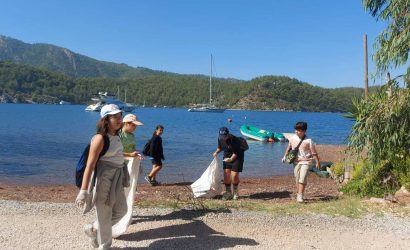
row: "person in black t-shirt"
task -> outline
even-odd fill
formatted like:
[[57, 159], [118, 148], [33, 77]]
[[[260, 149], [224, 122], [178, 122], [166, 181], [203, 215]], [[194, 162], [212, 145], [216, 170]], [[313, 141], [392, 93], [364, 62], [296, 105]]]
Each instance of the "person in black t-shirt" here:
[[[224, 178], [224, 182], [226, 190], [222, 197], [224, 200], [228, 200], [233, 199], [235, 200], [239, 198], [238, 191], [239, 177], [239, 173], [243, 171], [244, 155], [244, 151], [240, 149], [240, 145], [236, 139], [236, 137], [229, 133], [228, 128], [224, 127], [219, 129], [218, 146], [216, 150], [212, 155], [216, 158], [219, 152], [223, 151], [223, 160]], [[233, 186], [233, 192], [232, 194], [231, 183]]]

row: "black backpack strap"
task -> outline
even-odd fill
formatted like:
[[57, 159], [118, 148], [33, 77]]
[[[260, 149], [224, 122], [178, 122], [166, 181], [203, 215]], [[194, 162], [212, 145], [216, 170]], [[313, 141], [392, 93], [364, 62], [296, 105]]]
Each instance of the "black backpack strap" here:
[[300, 142], [299, 142], [297, 146], [294, 150], [298, 150], [298, 149], [300, 146], [303, 140], [305, 139], [306, 135], [304, 135]]
[[101, 151], [97, 160], [96, 165], [94, 170], [94, 174], [92, 182], [92, 185], [95, 185], [95, 183], [97, 175], [97, 164], [99, 160], [108, 150], [110, 145], [110, 141], [108, 135], [106, 134], [104, 135], [103, 136], [103, 141], [104, 143], [102, 151]]
[[102, 151], [100, 153], [99, 158], [103, 156], [108, 150], [110, 145], [110, 141], [108, 135], [104, 135], [103, 137], [104, 141], [104, 143]]

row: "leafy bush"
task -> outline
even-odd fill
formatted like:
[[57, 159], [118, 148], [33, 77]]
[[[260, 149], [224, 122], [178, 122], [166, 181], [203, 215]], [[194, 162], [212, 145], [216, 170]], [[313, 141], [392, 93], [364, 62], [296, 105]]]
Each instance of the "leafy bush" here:
[[401, 185], [406, 187], [407, 190], [410, 190], [410, 156], [409, 156], [404, 159], [400, 161], [395, 162], [394, 164], [396, 165], [394, 173], [395, 176], [397, 176], [398, 180]]
[[[349, 138], [349, 150], [354, 154], [361, 156], [366, 152], [367, 158], [363, 163], [363, 167], [359, 164], [354, 171], [352, 183], [347, 186], [346, 189], [353, 188], [359, 195], [364, 196], [371, 194], [380, 196], [388, 192], [392, 192], [396, 190], [398, 186], [405, 184], [408, 180], [409, 164], [407, 160], [410, 155], [410, 111], [410, 91], [406, 88], [399, 88], [396, 82], [392, 81], [373, 93], [367, 99], [357, 100], [353, 101], [355, 109], [353, 116], [356, 120]], [[354, 189], [356, 181], [360, 184]]]
[[345, 184], [341, 189], [344, 193], [356, 195], [361, 196], [359, 197], [374, 196], [379, 197], [384, 195], [386, 192], [386, 188], [383, 183], [379, 178], [377, 173], [371, 169], [379, 168], [380, 167], [375, 167], [368, 161], [359, 161], [353, 168], [352, 180]]
[[344, 167], [344, 163], [342, 162], [337, 162], [331, 166], [331, 171], [333, 174], [335, 179], [341, 181], [339, 182], [343, 181], [344, 174], [345, 170]]

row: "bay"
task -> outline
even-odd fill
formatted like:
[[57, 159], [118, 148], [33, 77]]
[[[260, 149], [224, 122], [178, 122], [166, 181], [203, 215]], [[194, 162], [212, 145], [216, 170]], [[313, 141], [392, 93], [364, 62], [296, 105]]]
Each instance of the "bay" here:
[[[223, 113], [201, 113], [189, 112], [185, 109], [155, 108], [139, 108], [133, 111], [144, 124], [135, 131], [138, 149], [141, 150], [146, 141], [150, 138], [157, 124], [164, 125], [163, 143], [165, 159], [163, 168], [158, 175], [158, 180], [165, 183], [178, 182], [191, 182], [198, 178], [212, 160], [212, 155], [217, 145], [218, 130], [222, 126], [227, 126], [234, 135], [240, 135], [239, 129], [242, 124], [250, 124], [260, 128], [282, 133], [287, 132], [293, 133], [293, 126], [298, 121], [305, 121], [309, 124], [307, 134], [318, 144], [346, 144], [346, 139], [352, 127], [352, 121], [337, 113], [279, 112], [274, 112], [235, 110], [228, 110]], [[17, 184], [40, 184], [44, 185], [69, 184], [74, 184], [74, 172], [75, 166], [84, 148], [94, 134], [100, 113], [84, 111], [85, 106], [79, 105], [40, 105], [18, 104], [0, 104], [0, 181]], [[280, 162], [287, 144], [283, 143], [264, 143], [248, 140], [249, 149], [245, 154], [244, 172], [240, 176], [253, 177], [280, 175], [292, 175], [292, 167]], [[144, 175], [148, 173], [151, 168], [150, 160], [143, 160]], [[228, 122], [229, 117], [233, 122]]]

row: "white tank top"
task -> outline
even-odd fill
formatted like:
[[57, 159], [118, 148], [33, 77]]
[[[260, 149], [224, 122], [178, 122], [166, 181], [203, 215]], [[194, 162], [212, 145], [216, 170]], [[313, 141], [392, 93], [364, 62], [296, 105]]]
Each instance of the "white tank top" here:
[[110, 145], [106, 153], [100, 159], [100, 161], [109, 162], [119, 166], [117, 167], [123, 167], [124, 160], [123, 151], [123, 146], [119, 137], [120, 136], [113, 136], [108, 134], [109, 139], [110, 141]]

